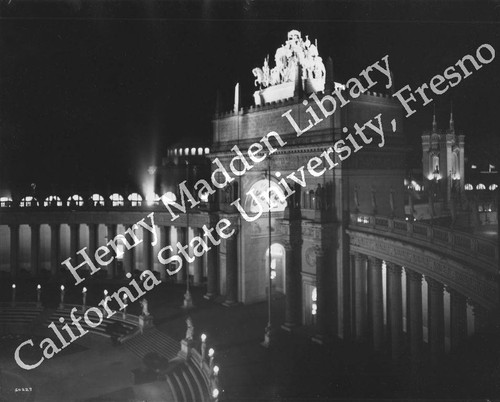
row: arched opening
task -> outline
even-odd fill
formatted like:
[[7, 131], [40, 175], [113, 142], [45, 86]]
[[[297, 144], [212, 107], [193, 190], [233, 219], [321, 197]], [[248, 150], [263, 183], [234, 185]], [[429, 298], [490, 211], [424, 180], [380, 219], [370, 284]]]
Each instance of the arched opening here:
[[[271, 277], [274, 289], [279, 292], [285, 294], [285, 275], [286, 271], [285, 250], [281, 244], [277, 243], [273, 243], [271, 246]], [[267, 248], [265, 256], [265, 271], [267, 276], [269, 264], [269, 248]]]

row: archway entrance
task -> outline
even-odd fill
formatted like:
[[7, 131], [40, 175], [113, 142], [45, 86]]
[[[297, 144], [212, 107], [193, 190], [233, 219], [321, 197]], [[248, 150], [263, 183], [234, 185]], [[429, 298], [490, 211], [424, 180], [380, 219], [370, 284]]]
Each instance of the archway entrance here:
[[[271, 276], [273, 284], [275, 290], [285, 294], [285, 269], [286, 265], [285, 256], [285, 250], [283, 246], [279, 243], [275, 243], [271, 245]], [[265, 272], [268, 273], [269, 261], [269, 248], [267, 248], [265, 256]]]

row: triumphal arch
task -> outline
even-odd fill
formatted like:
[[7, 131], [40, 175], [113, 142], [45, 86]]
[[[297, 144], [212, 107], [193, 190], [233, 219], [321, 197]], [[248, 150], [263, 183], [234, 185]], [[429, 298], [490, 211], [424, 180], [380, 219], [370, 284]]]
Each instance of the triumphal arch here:
[[[238, 229], [237, 234], [223, 243], [219, 251], [218, 287], [221, 294], [226, 294], [226, 304], [259, 302], [266, 299], [270, 271], [274, 290], [286, 295], [286, 327], [315, 324], [319, 337], [330, 335], [343, 336], [348, 306], [351, 260], [346, 229], [351, 212], [375, 213], [390, 216], [404, 216], [404, 177], [403, 116], [400, 104], [388, 94], [365, 90], [350, 91], [340, 77], [333, 76], [332, 60], [319, 57], [317, 42], [294, 30], [289, 32], [285, 43], [276, 50], [274, 60], [266, 56], [262, 67], [253, 68], [256, 88], [253, 105], [240, 105], [239, 84], [235, 88], [234, 106], [231, 111], [217, 113], [213, 121], [213, 142], [211, 158], [218, 158], [229, 172], [231, 163], [246, 171], [218, 193], [217, 202], [218, 218], [229, 218]], [[364, 141], [350, 133], [369, 122], [375, 123], [377, 115], [384, 134], [384, 144], [375, 138]], [[332, 110], [325, 97], [337, 100], [337, 110], [327, 117], [326, 109]], [[244, 169], [249, 154], [254, 156], [251, 169]], [[235, 145], [245, 159], [235, 161]], [[365, 137], [376, 136], [366, 128]], [[340, 145], [350, 147], [349, 151], [343, 152]]]

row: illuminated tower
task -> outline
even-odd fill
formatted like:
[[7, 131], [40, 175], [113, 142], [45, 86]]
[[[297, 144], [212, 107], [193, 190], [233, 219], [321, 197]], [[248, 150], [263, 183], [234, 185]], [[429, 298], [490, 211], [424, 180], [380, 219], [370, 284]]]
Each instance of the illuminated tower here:
[[449, 128], [445, 130], [438, 130], [436, 120], [435, 109], [433, 115], [432, 132], [425, 132], [422, 136], [422, 160], [423, 176], [427, 181], [428, 188], [432, 189], [437, 201], [444, 201], [444, 206], [448, 206], [454, 192], [461, 193], [464, 188], [464, 135], [456, 135], [454, 126], [453, 111], [452, 108], [450, 114]]

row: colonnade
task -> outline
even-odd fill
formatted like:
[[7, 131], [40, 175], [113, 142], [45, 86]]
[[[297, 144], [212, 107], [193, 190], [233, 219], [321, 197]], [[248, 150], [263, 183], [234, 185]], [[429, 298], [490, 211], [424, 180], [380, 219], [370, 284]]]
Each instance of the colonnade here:
[[449, 349], [454, 349], [471, 333], [484, 331], [488, 325], [487, 312], [483, 307], [469, 300], [457, 291], [410, 268], [359, 253], [351, 255], [352, 267], [352, 334], [356, 341], [369, 342], [374, 350], [388, 349], [393, 359], [398, 359], [405, 351], [410, 354], [412, 361], [417, 361], [428, 355], [432, 361], [437, 361]]
[[[64, 267], [60, 264], [68, 256], [61, 256], [61, 244], [69, 241], [69, 254], [75, 267], [79, 262], [77, 252], [87, 246], [86, 254], [93, 256], [98, 248], [119, 234], [124, 234], [124, 226], [115, 224], [75, 223], [68, 224], [69, 228], [69, 235], [61, 233], [61, 223], [49, 223], [49, 230], [41, 230], [41, 224], [12, 224], [4, 227], [8, 227], [8, 239], [10, 243], [8, 250], [4, 246], [2, 260], [8, 263], [12, 277], [20, 273], [21, 259], [25, 260], [28, 256], [21, 256], [21, 245], [24, 250], [29, 249], [29, 273], [34, 276], [41, 275], [42, 265], [50, 266], [50, 273], [54, 274]], [[160, 272], [163, 280], [168, 276], [165, 267], [159, 263], [156, 253], [165, 246], [179, 242], [184, 245], [195, 236], [203, 236], [203, 231], [195, 227], [160, 226], [158, 244], [152, 247], [153, 237], [152, 233], [146, 230], [142, 230], [142, 242], [135, 247], [128, 250], [124, 247], [124, 253], [116, 258], [107, 266], [102, 268], [108, 278], [114, 278], [136, 269], [150, 269]], [[196, 258], [190, 265], [189, 270], [195, 285], [202, 284], [208, 275], [208, 295], [215, 295], [218, 291], [218, 285], [216, 275], [217, 248], [213, 248], [202, 257]], [[185, 281], [187, 270], [182, 268], [176, 276], [177, 281]], [[23, 229], [23, 237], [20, 236], [20, 229], [23, 225], [30, 230]], [[86, 226], [86, 230], [81, 231], [81, 226]], [[48, 261], [43, 259], [43, 255], [48, 256]], [[123, 272], [119, 272], [119, 265], [121, 265]], [[89, 234], [82, 236], [82, 232]], [[42, 243], [42, 236], [46, 237]]]

